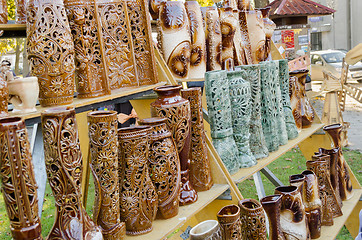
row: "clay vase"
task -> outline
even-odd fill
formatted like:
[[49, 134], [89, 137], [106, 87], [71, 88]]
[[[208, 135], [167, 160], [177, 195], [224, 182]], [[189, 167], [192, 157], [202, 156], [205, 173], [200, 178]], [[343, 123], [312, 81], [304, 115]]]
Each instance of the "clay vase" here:
[[280, 217], [281, 205], [282, 195], [272, 195], [262, 198], [260, 201], [268, 217], [269, 221], [269, 240], [285, 240], [285, 238], [281, 229], [280, 221]]
[[41, 226], [40, 219], [38, 215], [38, 206], [37, 187], [34, 173], [31, 153], [26, 126], [23, 119], [19, 117], [6, 117], [0, 119], [0, 168], [1, 190], [3, 195], [5, 206], [10, 222], [10, 227], [13, 240], [20, 240], [25, 239], [34, 240], [39, 240], [43, 239], [41, 235]]
[[262, 206], [259, 202], [253, 199], [244, 199], [239, 201], [238, 205], [240, 208], [241, 231], [241, 239], [252, 239], [267, 240], [265, 217], [265, 215]]
[[332, 140], [335, 148], [339, 148], [338, 154], [337, 167], [339, 179], [339, 189], [341, 198], [343, 201], [346, 200], [350, 199], [353, 195], [352, 190], [353, 192], [352, 182], [351, 182], [349, 170], [345, 160], [342, 152], [341, 139], [342, 124], [331, 124], [333, 125], [324, 126], [322, 129], [328, 133]]
[[90, 1], [64, 0], [64, 2], [74, 43], [75, 55], [75, 63], [76, 85], [78, 94], [78, 98], [90, 98], [102, 96], [110, 93], [105, 73], [105, 64], [102, 57], [99, 35], [98, 31], [99, 31], [94, 3]]
[[8, 82], [9, 92], [10, 97], [9, 102], [13, 104], [13, 112], [19, 112], [26, 113], [33, 112], [37, 111], [35, 107], [38, 99], [39, 91], [38, 79], [35, 77], [27, 77], [25, 78], [16, 78]]
[[9, 94], [8, 83], [2, 73], [0, 73], [0, 117], [4, 117], [8, 115], [8, 104]]
[[190, 65], [189, 78], [192, 79], [204, 78], [204, 75], [206, 71], [206, 62], [205, 55], [206, 51], [205, 40], [205, 32], [203, 28], [203, 22], [200, 7], [197, 1], [186, 1], [185, 4], [186, 9], [190, 25], [191, 44]]
[[162, 3], [166, 2], [166, 0], [149, 0], [148, 3], [149, 3], [148, 5], [149, 11], [153, 20], [157, 20], [159, 17], [159, 10]]
[[222, 69], [227, 70], [232, 70], [234, 66], [234, 37], [238, 23], [236, 18], [234, 17], [233, 10], [231, 7], [221, 7], [223, 8], [219, 8], [220, 22], [220, 26], [222, 38], [221, 62]]
[[303, 240], [310, 239], [305, 213], [305, 210], [300, 192], [300, 188], [293, 186], [280, 186], [275, 189], [275, 194], [280, 194], [282, 195], [280, 219], [281, 229], [283, 233], [286, 240]]
[[158, 25], [158, 45], [171, 72], [175, 79], [180, 80], [189, 78], [190, 64], [191, 48], [190, 25], [184, 3], [177, 1], [168, 1], [162, 4], [161, 3]]
[[[239, 11], [235, 5], [235, 9], [233, 6], [233, 13], [234, 17], [237, 21], [236, 22], [236, 29], [233, 41], [234, 51], [234, 65], [237, 66], [243, 65], [247, 65], [247, 62], [244, 50], [245, 46], [244, 47], [245, 44], [243, 40], [242, 35], [239, 19]], [[236, 6], [236, 2], [233, 0], [232, 1]]]
[[299, 190], [301, 195], [302, 202], [302, 204], [305, 198], [304, 194], [305, 176], [302, 174], [296, 174], [294, 175], [290, 175], [289, 178], [289, 182], [291, 186], [295, 186], [298, 187]]
[[245, 12], [247, 25], [247, 29], [249, 37], [251, 49], [251, 55], [253, 63], [256, 64], [264, 60], [265, 52], [265, 43], [266, 35], [265, 37], [263, 18], [261, 11], [257, 10], [250, 10]]
[[231, 174], [235, 173], [240, 167], [240, 163], [238, 159], [238, 150], [233, 137], [231, 106], [227, 74], [226, 70], [221, 70], [217, 71], [210, 71], [205, 73], [205, 91], [207, 103], [207, 107], [211, 132], [212, 141], [215, 148], [227, 169]]
[[250, 132], [249, 142], [251, 151], [256, 159], [260, 159], [268, 156], [269, 153], [266, 144], [262, 128], [261, 117], [261, 109], [260, 105], [261, 99], [261, 92], [260, 69], [260, 65], [245, 65], [241, 66], [238, 66], [234, 68], [240, 71], [242, 78], [250, 83], [251, 92], [251, 96], [250, 111], [251, 112], [250, 121], [249, 134]]
[[39, 87], [40, 91], [39, 96], [39, 101], [42, 106], [66, 105], [73, 102], [75, 70], [74, 59], [74, 46], [72, 36], [63, 2], [60, 0], [29, 0], [27, 4], [27, 53], [30, 64], [31, 71], [31, 75], [38, 77]]
[[290, 76], [292, 77], [289, 77], [289, 94], [291, 105], [292, 113], [296, 127], [297, 127], [298, 132], [302, 130], [302, 118], [301, 114], [302, 110], [301, 100], [302, 98], [300, 88], [298, 82], [298, 78], [294, 76]]
[[205, 21], [206, 29], [205, 27], [206, 49], [206, 59], [207, 71], [213, 71], [222, 69], [221, 64], [221, 60], [222, 38], [218, 10], [213, 7], [206, 7]]
[[1, 0], [0, 3], [0, 24], [7, 24], [8, 20], [8, 15], [7, 4], [7, 0]]
[[305, 176], [303, 192], [303, 201], [305, 209], [308, 225], [311, 237], [311, 239], [315, 239], [320, 237], [321, 233], [321, 227], [322, 207], [322, 203], [319, 196], [318, 181], [317, 177], [314, 172], [309, 170], [306, 170], [301, 173]]
[[271, 39], [273, 34], [276, 27], [276, 25], [269, 17], [269, 15], [270, 7], [267, 7], [259, 9], [261, 11], [263, 19], [265, 36], [265, 45], [264, 60], [267, 60], [270, 54], [271, 50]]
[[190, 130], [191, 132], [191, 115], [190, 102], [180, 96], [180, 91], [183, 86], [177, 85], [173, 86], [163, 86], [154, 88], [154, 90], [158, 96], [157, 100], [151, 103], [151, 115], [154, 117], [162, 117], [167, 118], [167, 125], [171, 131], [174, 140], [176, 145], [180, 160], [181, 172], [181, 181], [180, 206], [190, 204], [197, 201], [197, 194], [189, 180], [190, 163], [191, 137]]
[[52, 190], [56, 205], [56, 213], [55, 222], [47, 238], [48, 240], [57, 239], [91, 239], [95, 240], [102, 239], [101, 229], [97, 227], [87, 214], [83, 206], [81, 199], [82, 194], [81, 189], [83, 162], [80, 147], [74, 107], [59, 107], [45, 110], [41, 115], [42, 126], [44, 147], [44, 155], [48, 180]]
[[296, 126], [292, 111], [290, 98], [289, 93], [289, 73], [288, 60], [284, 59], [280, 59], [282, 60], [278, 60], [279, 64], [279, 80], [281, 96], [283, 112], [284, 114], [284, 118], [289, 141], [290, 140], [296, 138], [298, 135], [298, 130]]
[[152, 230], [152, 223], [156, 216], [158, 199], [156, 190], [150, 178], [148, 168], [149, 138], [151, 127], [147, 126], [138, 126], [118, 129], [118, 135], [119, 147], [118, 151], [119, 163], [119, 176], [121, 219], [126, 225], [126, 235], [139, 235], [147, 233]]
[[240, 44], [242, 48], [241, 51], [242, 51], [243, 61], [246, 64], [250, 65], [255, 63], [253, 60], [252, 55], [251, 44], [248, 31], [247, 16], [247, 11], [241, 10], [240, 9], [238, 14], [239, 16], [239, 23], [241, 36], [241, 40]]
[[313, 108], [306, 94], [305, 85], [306, 77], [309, 71], [304, 69], [305, 70], [297, 70], [290, 72], [291, 77], [292, 76], [296, 76], [298, 78], [298, 82], [297, 83], [299, 88], [301, 100], [300, 101], [301, 107], [301, 111], [300, 115], [302, 119], [302, 128], [307, 128], [311, 126], [314, 120], [314, 117], [315, 113]]
[[190, 231], [190, 240], [223, 240], [222, 235], [218, 221], [214, 220], [207, 220], [200, 223], [193, 227]]
[[195, 87], [181, 90], [181, 96], [190, 102], [191, 116], [191, 144], [190, 181], [193, 187], [197, 191], [204, 191], [208, 190], [213, 186], [213, 182], [211, 173], [210, 160], [209, 162], [207, 147], [205, 137], [206, 139], [203, 120], [202, 101], [201, 87]]
[[158, 214], [159, 218], [167, 219], [176, 216], [179, 210], [180, 186], [181, 178], [180, 171], [180, 162], [175, 143], [173, 139], [170, 131], [166, 124], [167, 120], [166, 118], [146, 118], [137, 122], [141, 125], [147, 125], [151, 127], [149, 145], [148, 166], [150, 177], [155, 187], [158, 197]]
[[251, 107], [251, 94], [250, 83], [242, 78], [241, 71], [236, 70], [227, 72], [228, 81], [229, 85], [229, 90], [231, 106], [232, 125], [233, 129], [233, 136], [239, 153], [238, 160], [243, 168], [250, 167], [257, 164], [256, 160], [250, 149], [249, 140], [250, 133], [249, 132], [250, 127]]
[[90, 165], [95, 185], [95, 196], [93, 214], [93, 219], [96, 225], [101, 226], [103, 237], [105, 240], [118, 239], [122, 239], [125, 235], [126, 231], [124, 222], [120, 221], [119, 187], [118, 168], [118, 145], [117, 128], [118, 124], [117, 119], [117, 112], [113, 111], [94, 111], [87, 114], [88, 122], [89, 144], [90, 154]]
[[238, 0], [237, 3], [238, 4], [238, 8], [240, 11], [245, 10], [249, 10], [250, 8], [250, 0]]
[[225, 240], [237, 240], [241, 239], [241, 227], [240, 214], [240, 210], [239, 206], [235, 205], [230, 205], [223, 207], [217, 214], [217, 218], [221, 228], [222, 235], [222, 239]]
[[16, 11], [15, 16], [16, 24], [26, 24], [26, 8], [25, 4], [26, 0], [16, 0], [15, 3], [16, 7]]

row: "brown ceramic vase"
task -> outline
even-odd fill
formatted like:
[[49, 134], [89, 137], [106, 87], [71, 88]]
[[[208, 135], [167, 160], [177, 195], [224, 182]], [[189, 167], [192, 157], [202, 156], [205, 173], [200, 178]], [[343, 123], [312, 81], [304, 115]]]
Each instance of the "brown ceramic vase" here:
[[176, 145], [180, 160], [181, 170], [181, 182], [180, 205], [190, 204], [197, 201], [197, 194], [192, 185], [189, 179], [190, 163], [190, 159], [191, 133], [190, 135], [191, 117], [190, 102], [180, 96], [180, 91], [183, 86], [177, 85], [173, 86], [165, 86], [157, 87], [153, 90], [158, 94], [158, 99], [151, 104], [151, 115], [161, 117], [167, 118], [167, 125], [171, 131], [174, 140]]
[[15, 18], [16, 22], [16, 24], [26, 24], [26, 4], [25, 6], [26, 0], [15, 0], [16, 10]]
[[240, 210], [239, 206], [235, 205], [230, 205], [223, 207], [217, 214], [217, 218], [221, 228], [222, 235], [222, 239], [225, 240], [237, 240], [242, 239], [241, 236], [241, 227], [240, 214]]
[[271, 51], [271, 39], [273, 34], [276, 27], [276, 25], [269, 17], [269, 15], [270, 7], [260, 8], [261, 14], [262, 12], [264, 26], [265, 38], [265, 43], [264, 60], [267, 60], [269, 55]]
[[9, 93], [8, 84], [3, 74], [1, 72], [0, 75], [0, 117], [4, 117], [8, 115], [8, 105]]
[[213, 186], [213, 182], [211, 174], [210, 162], [209, 162], [207, 149], [205, 137], [205, 133], [203, 120], [201, 88], [197, 87], [198, 88], [190, 88], [181, 90], [181, 96], [190, 102], [191, 116], [191, 144], [190, 181], [193, 187], [197, 191], [204, 191], [208, 190]]
[[206, 49], [206, 61], [207, 71], [221, 70], [221, 59], [222, 39], [220, 25], [219, 16], [217, 8], [211, 7], [206, 7], [205, 19], [205, 23], [206, 27], [205, 26]]
[[259, 202], [253, 199], [243, 199], [239, 201], [238, 205], [240, 208], [241, 231], [241, 239], [252, 239], [267, 240], [265, 217], [265, 215], [262, 206]]
[[10, 229], [14, 240], [21, 240], [25, 239], [32, 240], [42, 240], [40, 219], [38, 215], [38, 206], [37, 187], [34, 173], [32, 160], [26, 127], [24, 121], [19, 117], [0, 118], [0, 169], [1, 189], [4, 199], [4, 203], [10, 222]]
[[158, 200], [156, 190], [150, 178], [148, 169], [149, 135], [152, 127], [146, 126], [137, 126], [118, 129], [119, 151], [119, 173], [121, 218], [126, 224], [126, 234], [131, 235], [139, 235], [147, 233], [152, 230], [152, 223], [156, 216]]
[[148, 5], [149, 11], [153, 20], [157, 20], [159, 17], [159, 11], [160, 7], [163, 2], [166, 2], [166, 0], [148, 0]]
[[301, 100], [302, 98], [299, 85], [298, 82], [298, 78], [294, 76], [290, 76], [289, 79], [289, 95], [291, 104], [292, 114], [294, 118], [297, 129], [300, 131], [302, 130], [302, 121], [301, 110], [302, 112]]
[[95, 196], [93, 214], [93, 219], [96, 225], [101, 226], [103, 237], [106, 240], [113, 240], [122, 239], [125, 235], [126, 231], [124, 223], [120, 221], [119, 187], [118, 168], [118, 156], [117, 117], [117, 112], [113, 111], [96, 111], [88, 113], [88, 123], [90, 158], [91, 160], [90, 165], [95, 185]]
[[285, 238], [281, 229], [280, 220], [280, 215], [281, 205], [282, 195], [272, 195], [262, 198], [260, 201], [268, 217], [269, 221], [269, 240], [285, 240]]
[[178, 153], [171, 133], [166, 124], [167, 120], [166, 118], [160, 118], [157, 117], [153, 118], [149, 118], [137, 121], [141, 125], [147, 125], [151, 127], [150, 138], [150, 146], [148, 160], [149, 173], [158, 195], [158, 216], [165, 219], [173, 217], [177, 215], [179, 210], [180, 186], [181, 179], [180, 170], [180, 163]]
[[222, 7], [224, 8], [219, 8], [220, 20], [220, 26], [222, 38], [221, 62], [222, 69], [226, 70], [230, 70], [233, 69], [234, 65], [234, 37], [236, 30], [238, 26], [238, 22], [233, 13], [233, 9], [230, 7]]
[[41, 114], [44, 148], [44, 152], [46, 168], [49, 184], [51, 186], [54, 198], [55, 198], [56, 212], [55, 222], [47, 238], [48, 240], [65, 239], [91, 239], [95, 240], [102, 239], [101, 229], [97, 227], [87, 214], [83, 206], [81, 199], [82, 194], [81, 189], [83, 162], [80, 147], [74, 107], [60, 107], [46, 110]]
[[289, 182], [291, 186], [295, 186], [298, 187], [302, 197], [302, 201], [304, 199], [303, 195], [304, 195], [303, 189], [304, 191], [305, 176], [302, 174], [296, 174], [294, 175], [289, 176]]
[[352, 191], [353, 191], [352, 182], [351, 182], [349, 170], [345, 160], [342, 152], [341, 139], [342, 124], [333, 124], [331, 125], [325, 126], [324, 125], [323, 130], [327, 132], [332, 139], [335, 148], [339, 148], [338, 155], [337, 167], [339, 180], [339, 189], [341, 198], [343, 201], [351, 198], [353, 194]]
[[8, 20], [8, 15], [7, 4], [7, 0], [1, 0], [0, 3], [0, 24], [7, 24]]

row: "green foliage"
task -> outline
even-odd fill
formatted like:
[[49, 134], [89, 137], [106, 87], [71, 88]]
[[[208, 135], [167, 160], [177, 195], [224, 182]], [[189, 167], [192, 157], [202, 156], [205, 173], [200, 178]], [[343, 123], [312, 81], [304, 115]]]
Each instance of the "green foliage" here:
[[15, 1], [13, 0], [7, 0], [8, 10], [8, 19], [11, 20], [15, 20], [15, 10], [16, 12]]
[[211, 0], [197, 0], [197, 1], [201, 7], [211, 6], [215, 3]]

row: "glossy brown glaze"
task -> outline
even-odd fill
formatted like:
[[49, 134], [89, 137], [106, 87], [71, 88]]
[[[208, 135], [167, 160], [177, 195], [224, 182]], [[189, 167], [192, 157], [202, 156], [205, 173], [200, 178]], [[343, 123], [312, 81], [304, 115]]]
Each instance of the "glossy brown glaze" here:
[[118, 129], [119, 151], [119, 181], [120, 193], [121, 221], [126, 222], [126, 235], [139, 235], [147, 233], [152, 230], [152, 223], [156, 216], [158, 201], [158, 199], [156, 191], [149, 175], [148, 166], [149, 140], [149, 135], [152, 128], [148, 126], [138, 126], [134, 127], [122, 128]]
[[221, 227], [222, 237], [223, 240], [237, 240], [241, 239], [241, 230], [240, 211], [240, 207], [236, 205], [230, 205], [223, 207], [217, 214], [217, 218]]
[[237, 2], [238, 8], [240, 11], [245, 10], [250, 10], [250, 0], [238, 0]]
[[15, 16], [16, 24], [26, 24], [26, 8], [25, 3], [26, 5], [26, 0], [15, 0], [16, 10]]
[[205, 191], [210, 189], [213, 185], [213, 179], [212, 181], [210, 162], [208, 158], [207, 145], [206, 146], [205, 133], [203, 119], [202, 103], [201, 88], [190, 88], [181, 90], [181, 96], [190, 102], [191, 116], [191, 133], [190, 131], [191, 139], [190, 174], [190, 181], [193, 187], [197, 191]]
[[298, 187], [303, 199], [303, 192], [305, 177], [303, 174], [297, 174], [293, 175], [290, 175], [289, 177], [289, 181], [290, 185]]
[[289, 79], [289, 93], [292, 111], [292, 112], [295, 122], [297, 128], [300, 132], [302, 129], [302, 120], [301, 111], [302, 113], [301, 98], [302, 98], [298, 82], [298, 78], [294, 76], [291, 76]]
[[260, 10], [262, 13], [264, 26], [265, 38], [265, 50], [264, 59], [265, 61], [268, 57], [270, 53], [271, 49], [271, 38], [273, 34], [276, 27], [276, 25], [269, 17], [270, 6], [265, 8], [261, 8]]
[[8, 82], [7, 82], [3, 73], [0, 73], [0, 117], [3, 117], [8, 115], [8, 105], [9, 95]]
[[247, 12], [245, 11], [239, 11], [239, 23], [241, 34], [241, 42], [240, 42], [242, 49], [241, 48], [243, 58], [245, 59], [242, 61], [249, 65], [253, 64], [255, 63], [252, 57], [252, 53], [250, 39], [248, 30], [247, 17]]
[[352, 192], [353, 190], [352, 183], [350, 177], [350, 173], [343, 155], [341, 143], [341, 137], [342, 125], [340, 124], [333, 124], [331, 125], [325, 126], [324, 125], [323, 130], [327, 132], [332, 139], [335, 148], [339, 148], [338, 155], [338, 161], [337, 168], [339, 179], [339, 189], [341, 198], [343, 201], [351, 198], [353, 194]]
[[117, 128], [118, 124], [117, 119], [117, 112], [113, 111], [96, 111], [88, 113], [88, 127], [90, 146], [90, 165], [95, 185], [95, 196], [93, 212], [93, 219], [96, 225], [101, 226], [103, 237], [106, 240], [115, 240], [124, 238], [126, 231], [124, 222], [120, 221], [119, 187], [118, 167], [118, 145]]
[[6, 24], [8, 21], [8, 15], [7, 4], [7, 0], [1, 0], [0, 3], [0, 24]]
[[1, 189], [4, 200], [4, 204], [10, 221], [10, 227], [13, 239], [18, 240], [26, 239], [33, 240], [42, 240], [40, 219], [38, 215], [38, 208], [37, 187], [34, 173], [30, 146], [26, 127], [24, 121], [18, 117], [0, 118], [0, 169]]
[[55, 199], [56, 211], [55, 222], [47, 238], [48, 240], [57, 239], [91, 239], [95, 240], [102, 239], [101, 229], [97, 227], [87, 214], [83, 206], [81, 199], [82, 194], [81, 190], [81, 186], [83, 163], [80, 147], [74, 107], [60, 107], [46, 110], [41, 114], [44, 148], [44, 153], [46, 168], [49, 184], [50, 185]]
[[222, 69], [227, 70], [232, 69], [234, 65], [234, 37], [238, 23], [236, 18], [234, 17], [233, 10], [231, 7], [222, 7], [224, 8], [219, 8], [220, 20], [220, 27], [222, 38], [221, 64], [222, 68]]
[[178, 85], [172, 86], [166, 86], [157, 87], [153, 90], [157, 93], [158, 97], [151, 105], [151, 115], [155, 117], [162, 117], [167, 118], [167, 125], [171, 131], [174, 140], [176, 145], [180, 160], [181, 170], [181, 182], [180, 205], [190, 204], [197, 200], [197, 193], [193, 188], [189, 180], [190, 158], [191, 137], [190, 133], [191, 117], [190, 102], [187, 100], [181, 97], [180, 92], [182, 86]]
[[74, 56], [74, 46], [72, 36], [63, 2], [60, 0], [49, 1], [51, 0], [29, 0], [27, 7], [27, 52], [32, 75], [38, 77], [39, 89], [39, 101], [42, 106], [52, 106], [69, 104], [73, 102], [75, 73]]
[[149, 0], [148, 3], [149, 11], [153, 20], [157, 20], [159, 17], [159, 13], [160, 5], [164, 2], [166, 2], [166, 0]]
[[266, 37], [265, 36], [263, 18], [260, 10], [250, 10], [245, 12], [247, 25], [247, 29], [250, 42], [251, 52], [251, 56], [254, 64], [256, 64], [264, 60], [265, 52], [265, 41]]
[[260, 201], [268, 217], [269, 221], [269, 239], [272, 240], [285, 240], [285, 238], [282, 231], [281, 232], [280, 219], [280, 215], [281, 205], [282, 195], [272, 195], [262, 198]]
[[257, 201], [253, 199], [243, 199], [239, 201], [238, 205], [240, 208], [241, 231], [241, 239], [253, 239], [266, 240], [267, 238], [266, 232], [265, 215], [261, 204]]
[[150, 146], [148, 160], [149, 173], [158, 195], [158, 216], [165, 219], [173, 217], [177, 215], [179, 210], [180, 186], [181, 179], [180, 170], [180, 162], [177, 150], [170, 131], [166, 124], [167, 120], [166, 118], [160, 118], [149, 118], [137, 121], [141, 125], [147, 125], [151, 127], [150, 138]]
[[206, 47], [206, 55], [207, 71], [221, 70], [221, 57], [222, 39], [220, 27], [219, 15], [217, 9], [212, 7], [206, 7], [205, 21], [206, 29], [205, 27]]

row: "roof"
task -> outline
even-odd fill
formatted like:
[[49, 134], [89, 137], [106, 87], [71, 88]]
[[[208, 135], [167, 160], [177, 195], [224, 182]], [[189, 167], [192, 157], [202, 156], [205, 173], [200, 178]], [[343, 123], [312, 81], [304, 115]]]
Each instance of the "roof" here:
[[274, 1], [267, 6], [271, 6], [270, 15], [273, 16], [277, 16], [275, 15], [284, 16], [295, 16], [318, 15], [327, 15], [331, 14], [335, 12], [335, 10], [322, 5], [310, 0], [276, 0]]

